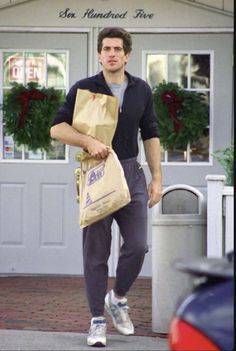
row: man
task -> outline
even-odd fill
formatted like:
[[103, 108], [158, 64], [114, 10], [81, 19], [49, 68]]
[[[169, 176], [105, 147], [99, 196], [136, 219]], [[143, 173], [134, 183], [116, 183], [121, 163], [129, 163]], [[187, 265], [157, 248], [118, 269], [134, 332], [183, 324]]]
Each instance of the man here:
[[[132, 48], [132, 42], [130, 34], [122, 28], [105, 28], [99, 33], [97, 48], [99, 61], [102, 66], [102, 71], [96, 75], [77, 82], [68, 93], [65, 103], [59, 110], [53, 122], [51, 130], [51, 137], [67, 144], [83, 148], [96, 159], [103, 159], [107, 157], [108, 151], [106, 145], [91, 137], [80, 133], [71, 126], [77, 88], [87, 89], [92, 92], [118, 96], [120, 103], [120, 109], [116, 131], [112, 142], [112, 146], [122, 165], [131, 195], [131, 203], [109, 216], [83, 229], [83, 254], [86, 291], [92, 317], [87, 342], [89, 346], [106, 346], [106, 320], [104, 316], [104, 307], [111, 317], [114, 325], [121, 334], [128, 335], [134, 334], [134, 327], [128, 315], [128, 308], [126, 295], [141, 270], [147, 248], [147, 207], [151, 208], [160, 200], [161, 190], [160, 144], [157, 129], [157, 122], [153, 107], [151, 90], [146, 82], [126, 72], [125, 67], [129, 59]], [[115, 283], [113, 289], [107, 293], [108, 268], [107, 263], [110, 254], [111, 238], [111, 225], [114, 218], [118, 224], [123, 241], [117, 266]], [[143, 141], [146, 157], [152, 178], [147, 188], [144, 172], [136, 159], [138, 152], [137, 138], [139, 130]]]

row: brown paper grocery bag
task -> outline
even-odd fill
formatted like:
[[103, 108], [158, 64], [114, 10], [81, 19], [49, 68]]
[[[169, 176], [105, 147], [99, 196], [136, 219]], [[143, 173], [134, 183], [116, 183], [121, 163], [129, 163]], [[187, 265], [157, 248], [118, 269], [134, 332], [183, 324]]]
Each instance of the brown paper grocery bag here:
[[78, 89], [77, 92], [74, 111], [73, 116], [73, 121], [72, 125], [75, 129], [84, 134], [89, 135], [97, 139], [106, 145], [111, 146], [112, 141], [115, 131], [117, 124], [118, 118], [118, 114], [119, 102], [118, 98], [113, 96], [97, 93], [93, 93], [88, 90]]
[[105, 217], [126, 205], [131, 201], [129, 191], [122, 167], [115, 153], [111, 148], [113, 136], [114, 136], [118, 120], [118, 115], [119, 101], [117, 97], [98, 93], [93, 93], [87, 90], [78, 89], [77, 92], [72, 126], [80, 132], [84, 134], [89, 135], [97, 139], [109, 147], [109, 156], [104, 160], [97, 160], [84, 151], [80, 160], [81, 169], [77, 168], [75, 172], [77, 180], [76, 182], [78, 194], [77, 200], [80, 204], [80, 224], [81, 228], [85, 227]]
[[123, 169], [114, 151], [110, 148], [108, 157], [104, 160], [100, 161], [93, 158], [87, 153], [83, 153], [80, 162], [81, 164], [79, 190], [80, 214], [80, 227], [83, 228], [102, 219], [126, 205], [131, 201], [129, 189], [125, 178]]

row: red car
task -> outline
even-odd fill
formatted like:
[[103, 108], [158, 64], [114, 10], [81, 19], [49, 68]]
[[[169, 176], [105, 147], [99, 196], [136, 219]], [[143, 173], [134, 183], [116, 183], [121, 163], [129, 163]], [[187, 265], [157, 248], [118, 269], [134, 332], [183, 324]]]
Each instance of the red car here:
[[227, 351], [234, 350], [234, 253], [232, 252], [221, 258], [201, 258], [191, 261], [180, 261], [176, 262], [175, 267], [180, 270], [196, 277], [194, 286], [191, 293], [186, 296], [177, 307], [176, 311], [171, 321], [168, 336], [169, 348], [173, 351]]

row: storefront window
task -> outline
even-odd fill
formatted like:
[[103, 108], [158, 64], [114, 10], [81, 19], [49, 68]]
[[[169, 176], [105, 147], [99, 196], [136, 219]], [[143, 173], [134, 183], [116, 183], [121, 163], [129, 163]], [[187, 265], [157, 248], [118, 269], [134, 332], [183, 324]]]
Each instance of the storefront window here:
[[43, 53], [36, 53], [28, 52], [30, 53], [25, 53], [25, 62], [24, 66], [25, 82], [27, 83], [31, 82], [35, 82], [39, 84], [41, 86], [45, 86], [46, 72], [45, 72], [47, 68], [45, 64], [45, 54]]
[[[53, 87], [53, 88], [61, 91], [64, 96], [67, 89], [67, 52], [63, 51], [57, 51], [53, 52], [47, 51], [20, 51], [22, 50], [13, 51], [9, 50], [2, 53], [2, 65], [3, 79], [0, 97], [2, 97], [2, 101], [11, 88], [11, 84], [15, 82], [21, 84], [26, 84], [30, 82], [36, 82], [39, 86], [48, 88]], [[15, 143], [12, 135], [7, 135], [3, 125], [0, 129], [0, 144], [1, 148], [0, 157], [4, 161], [8, 160], [15, 161], [13, 160], [36, 161], [41, 161], [66, 160], [67, 150], [66, 146], [53, 140], [52, 139], [50, 151], [46, 152], [39, 149], [33, 151], [24, 145], [18, 145]]]
[[14, 82], [23, 83], [24, 81], [24, 72], [23, 74], [24, 68], [24, 57], [22, 52], [7, 52], [3, 53], [3, 76], [4, 78], [3, 83], [4, 87], [10, 86], [9, 85]]
[[188, 55], [184, 54], [183, 55], [179, 54], [172, 54], [168, 55], [168, 81], [176, 83], [183, 88], [187, 88], [188, 64]]
[[167, 59], [166, 55], [158, 54], [160, 55], [152, 54], [148, 54], [146, 57], [147, 64], [146, 65], [146, 69], [147, 73], [146, 78], [150, 86], [153, 87], [157, 85], [163, 81], [163, 80], [167, 80]]
[[195, 54], [191, 55], [191, 88], [194, 89], [205, 89], [210, 88], [210, 55], [206, 55]]
[[64, 53], [48, 53], [47, 58], [47, 86], [52, 87], [65, 88], [66, 84], [66, 54]]
[[187, 149], [166, 150], [162, 150], [162, 162], [165, 162], [169, 164], [177, 162], [185, 164], [201, 162], [205, 163], [209, 162], [210, 128], [210, 124], [211, 98], [210, 100], [212, 86], [210, 72], [211, 54], [198, 52], [199, 53], [183, 52], [178, 53], [172, 52], [165, 53], [161, 52], [152, 53], [144, 52], [145, 67], [146, 69], [144, 77], [152, 88], [156, 87], [163, 82], [169, 83], [170, 82], [176, 83], [183, 89], [200, 93], [206, 95], [206, 102], [209, 112], [209, 124], [200, 138], [193, 144], [188, 144]]

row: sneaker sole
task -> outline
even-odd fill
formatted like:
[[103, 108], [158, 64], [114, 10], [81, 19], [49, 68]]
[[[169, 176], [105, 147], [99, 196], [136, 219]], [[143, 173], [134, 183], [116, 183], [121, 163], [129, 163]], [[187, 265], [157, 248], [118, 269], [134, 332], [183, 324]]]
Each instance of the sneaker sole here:
[[87, 345], [93, 347], [105, 347], [106, 345], [106, 343], [101, 342], [97, 341], [99, 342], [91, 343], [88, 342]]
[[87, 344], [88, 346], [101, 347], [105, 347], [106, 345], [106, 339], [94, 341], [87, 339]]

